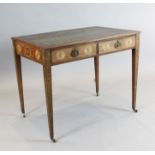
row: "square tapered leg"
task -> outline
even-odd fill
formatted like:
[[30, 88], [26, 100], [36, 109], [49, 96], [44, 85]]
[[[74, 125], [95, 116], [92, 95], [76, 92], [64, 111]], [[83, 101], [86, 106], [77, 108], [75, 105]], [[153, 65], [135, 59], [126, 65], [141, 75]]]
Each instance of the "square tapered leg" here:
[[95, 78], [96, 90], [96, 94], [98, 97], [99, 93], [99, 58], [100, 57], [96, 56], [94, 58], [94, 64], [95, 74]]
[[25, 112], [24, 101], [23, 88], [22, 77], [22, 73], [21, 60], [21, 56], [16, 54], [16, 50], [14, 48], [14, 53], [15, 65], [16, 71], [17, 81], [19, 94], [20, 102], [21, 112], [23, 113], [23, 117], [25, 117]]
[[54, 138], [54, 132], [53, 117], [53, 108], [52, 93], [52, 76], [50, 60], [50, 52], [45, 52], [45, 62], [43, 66], [44, 81], [45, 89], [46, 104], [47, 110], [48, 123], [49, 127], [49, 131], [50, 137], [53, 142], [56, 142]]
[[133, 50], [132, 48], [132, 110], [133, 108], [134, 112], [138, 112], [136, 108], [136, 102], [137, 88], [137, 84], [138, 72], [138, 68], [139, 54], [139, 35], [136, 35], [136, 46]]

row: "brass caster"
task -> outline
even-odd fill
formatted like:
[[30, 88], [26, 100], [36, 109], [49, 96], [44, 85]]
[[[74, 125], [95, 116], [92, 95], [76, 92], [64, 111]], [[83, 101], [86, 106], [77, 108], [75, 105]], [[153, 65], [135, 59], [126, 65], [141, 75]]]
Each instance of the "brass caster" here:
[[53, 138], [50, 139], [54, 142], [52, 143], [56, 143], [56, 140]]
[[135, 108], [132, 108], [135, 113], [137, 113], [139, 111]]

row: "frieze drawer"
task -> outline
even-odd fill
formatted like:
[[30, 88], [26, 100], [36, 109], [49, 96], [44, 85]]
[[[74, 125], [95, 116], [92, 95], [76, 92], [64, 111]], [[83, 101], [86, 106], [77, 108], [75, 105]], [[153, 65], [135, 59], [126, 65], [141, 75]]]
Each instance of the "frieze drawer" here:
[[86, 58], [96, 55], [96, 44], [94, 43], [90, 43], [92, 44], [88, 44], [72, 47], [59, 49], [52, 51], [52, 64], [57, 64], [65, 62], [72, 61], [79, 59]]
[[136, 43], [135, 42], [135, 36], [130, 36], [132, 37], [129, 37], [118, 39], [108, 41], [104, 41], [99, 43], [99, 53], [105, 53], [117, 51], [122, 50], [133, 48], [134, 48]]

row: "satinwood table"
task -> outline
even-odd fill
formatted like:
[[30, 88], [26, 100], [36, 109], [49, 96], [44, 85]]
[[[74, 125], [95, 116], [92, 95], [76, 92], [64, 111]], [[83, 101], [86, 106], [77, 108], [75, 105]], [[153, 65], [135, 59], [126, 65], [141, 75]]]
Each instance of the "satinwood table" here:
[[123, 51], [130, 49], [132, 50], [132, 108], [134, 112], [137, 112], [136, 107], [136, 101], [137, 79], [138, 71], [139, 49], [139, 36], [140, 32], [138, 31], [118, 29], [102, 27], [88, 27], [84, 28], [75, 29], [59, 31], [30, 35], [17, 37], [12, 38], [14, 50], [14, 54], [16, 70], [17, 80], [19, 92], [20, 102], [22, 114], [25, 118], [24, 98], [23, 93], [22, 74], [21, 61], [21, 57], [24, 57], [33, 61], [39, 63], [43, 66], [43, 70], [45, 90], [46, 101], [49, 130], [51, 141], [55, 142], [54, 136], [53, 113], [52, 88], [52, 75], [51, 68], [55, 65], [61, 64], [74, 61], [90, 58], [94, 58], [95, 77], [96, 85], [96, 92], [98, 97], [99, 89], [99, 57], [103, 55]]

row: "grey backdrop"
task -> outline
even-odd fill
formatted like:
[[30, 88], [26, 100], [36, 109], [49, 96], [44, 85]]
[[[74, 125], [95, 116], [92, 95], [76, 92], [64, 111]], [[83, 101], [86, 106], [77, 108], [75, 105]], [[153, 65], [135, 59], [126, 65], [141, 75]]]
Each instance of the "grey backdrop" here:
[[[0, 149], [7, 150], [60, 150], [64, 149], [69, 150], [73, 149], [88, 150], [155, 150], [155, 128], [154, 124], [155, 116], [155, 97], [154, 93], [155, 89], [155, 31], [155, 4], [0, 4]], [[131, 109], [131, 50], [126, 51], [100, 57], [100, 96], [96, 98], [95, 92], [93, 59], [89, 59], [57, 66], [53, 67], [53, 91], [54, 109], [55, 131], [55, 138], [59, 140], [57, 144], [51, 143], [49, 139], [47, 121], [43, 81], [42, 68], [39, 64], [23, 59], [24, 90], [25, 100], [26, 118], [22, 119], [20, 111], [13, 55], [11, 37], [14, 36], [73, 28], [89, 26], [95, 26], [93, 25], [101, 26], [140, 30], [141, 32], [141, 39], [138, 88], [138, 92], [137, 101], [139, 113], [137, 114], [133, 113]]]

